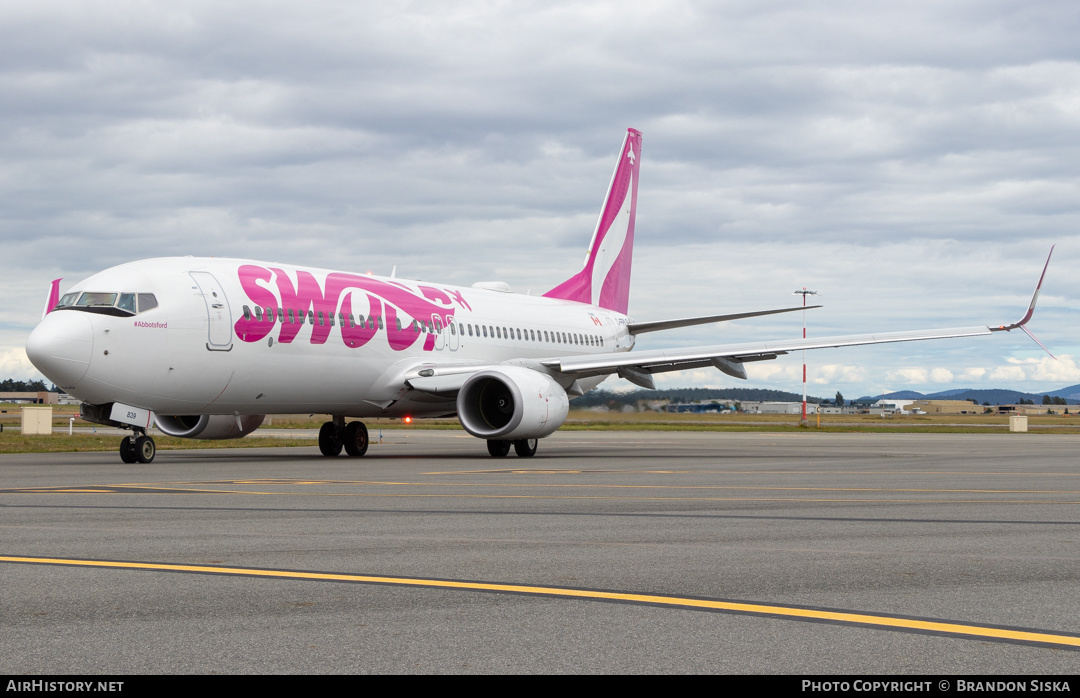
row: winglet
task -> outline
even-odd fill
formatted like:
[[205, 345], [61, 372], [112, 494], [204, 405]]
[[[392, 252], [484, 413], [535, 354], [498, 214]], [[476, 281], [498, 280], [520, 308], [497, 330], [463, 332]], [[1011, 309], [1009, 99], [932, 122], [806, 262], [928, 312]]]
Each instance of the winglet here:
[[1004, 325], [994, 328], [989, 328], [993, 331], [1009, 331], [1019, 328], [1041, 347], [1045, 351], [1053, 358], [1057, 359], [1025, 326], [1031, 319], [1038, 299], [1048, 266], [1056, 245], [1052, 246], [1026, 313], [1019, 321], [1009, 325]]
[[1028, 323], [1032, 316], [1038, 299], [1048, 266], [1055, 246], [1052, 246], [1041, 275], [1033, 295], [1026, 313], [1020, 321], [1006, 326], [1000, 326], [996, 328], [990, 328], [994, 331], [1010, 331], [1014, 329], [1022, 327]]
[[59, 301], [59, 285], [62, 279], [62, 277], [51, 281], [51, 287], [47, 302], [42, 315], [42, 319], [50, 312], [55, 309]]

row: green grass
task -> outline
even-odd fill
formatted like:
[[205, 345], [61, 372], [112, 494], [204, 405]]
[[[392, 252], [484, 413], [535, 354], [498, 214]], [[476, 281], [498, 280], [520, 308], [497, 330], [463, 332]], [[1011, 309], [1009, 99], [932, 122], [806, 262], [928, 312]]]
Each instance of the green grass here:
[[[997, 415], [924, 415], [900, 416], [884, 419], [875, 415], [831, 415], [823, 417], [819, 427], [815, 415], [803, 427], [795, 415], [722, 415], [643, 413], [602, 413], [574, 410], [560, 430], [567, 431], [751, 432], [778, 433], [956, 433], [985, 434], [1008, 433], [1008, 418]], [[99, 434], [55, 434], [47, 436], [23, 436], [15, 429], [7, 428], [0, 436], [0, 453], [32, 453], [110, 451], [118, 450], [120, 436]], [[243, 439], [227, 440], [180, 439], [157, 434], [153, 436], [159, 450], [314, 446], [318, 443], [314, 434], [283, 438], [259, 436], [257, 432]], [[408, 425], [399, 419], [372, 419], [364, 421], [372, 434], [382, 430], [461, 430], [457, 419], [417, 420]], [[1028, 433], [1080, 434], [1080, 417], [1070, 416], [1030, 415]], [[276, 429], [317, 429], [329, 418], [324, 415], [274, 415], [263, 428]], [[0, 421], [9, 427], [18, 425], [18, 414], [9, 412]], [[54, 416], [54, 426], [67, 427], [68, 416]], [[89, 426], [77, 418], [76, 425]]]
[[[42, 453], [118, 451], [121, 435], [76, 434], [69, 436], [65, 434], [23, 436], [21, 434], [5, 431], [0, 437], [0, 454], [9, 453]], [[285, 438], [249, 436], [243, 439], [229, 440], [206, 440], [184, 439], [155, 434], [154, 440], [158, 450], [273, 447], [292, 446], [317, 446], [317, 440], [314, 436], [308, 437], [301, 436]]]

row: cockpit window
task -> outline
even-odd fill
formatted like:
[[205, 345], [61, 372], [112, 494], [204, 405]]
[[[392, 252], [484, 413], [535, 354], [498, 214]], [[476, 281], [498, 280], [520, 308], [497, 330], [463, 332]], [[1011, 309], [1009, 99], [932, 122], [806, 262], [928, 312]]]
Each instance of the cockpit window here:
[[75, 292], [65, 294], [56, 306], [56, 310], [67, 309], [125, 317], [149, 310], [159, 306], [153, 293], [133, 293]]
[[84, 292], [76, 304], [76, 307], [109, 307], [114, 305], [118, 294], [112, 293], [98, 293]]

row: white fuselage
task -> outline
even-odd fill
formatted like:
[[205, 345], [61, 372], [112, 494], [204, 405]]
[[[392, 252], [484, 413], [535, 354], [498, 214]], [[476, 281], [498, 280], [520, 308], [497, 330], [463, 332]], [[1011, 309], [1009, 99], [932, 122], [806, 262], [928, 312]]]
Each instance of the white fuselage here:
[[[467, 288], [256, 261], [189, 257], [152, 259], [117, 266], [90, 277], [69, 290], [66, 299], [80, 292], [153, 295], [157, 306], [129, 315], [108, 309], [65, 308], [49, 313], [31, 335], [26, 348], [35, 364], [59, 387], [89, 404], [122, 403], [164, 414], [262, 414], [314, 412], [358, 417], [448, 415], [456, 411], [452, 398], [409, 389], [404, 382], [426, 367], [519, 364], [536, 368], [544, 357], [627, 351], [634, 347], [625, 315], [587, 304], [472, 287]], [[603, 378], [584, 380], [578, 389], [591, 389]]]

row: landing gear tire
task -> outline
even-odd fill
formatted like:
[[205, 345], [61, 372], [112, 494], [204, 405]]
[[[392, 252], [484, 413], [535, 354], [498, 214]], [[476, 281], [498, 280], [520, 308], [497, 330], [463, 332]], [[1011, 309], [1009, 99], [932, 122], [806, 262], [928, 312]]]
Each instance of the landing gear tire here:
[[342, 452], [343, 445], [340, 433], [336, 425], [332, 422], [328, 422], [323, 424], [320, 430], [318, 439], [320, 452], [325, 456], [330, 457], [336, 457]]
[[518, 457], [531, 457], [535, 455], [537, 449], [538, 441], [537, 439], [529, 439], [525, 440], [518, 440], [513, 442], [514, 449]]
[[133, 464], [138, 462], [135, 440], [126, 436], [120, 443], [119, 452], [122, 461], [127, 464]]
[[490, 455], [494, 457], [504, 457], [508, 455], [511, 447], [511, 441], [503, 440], [487, 440], [487, 447]]
[[362, 422], [355, 421], [348, 424], [345, 428], [343, 438], [344, 448], [347, 454], [351, 457], [359, 457], [364, 456], [368, 448], [369, 442], [368, 430]]
[[153, 439], [147, 435], [142, 435], [135, 440], [134, 449], [138, 462], [146, 464], [152, 462], [156, 454], [156, 445]]

